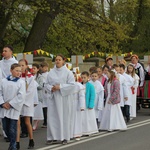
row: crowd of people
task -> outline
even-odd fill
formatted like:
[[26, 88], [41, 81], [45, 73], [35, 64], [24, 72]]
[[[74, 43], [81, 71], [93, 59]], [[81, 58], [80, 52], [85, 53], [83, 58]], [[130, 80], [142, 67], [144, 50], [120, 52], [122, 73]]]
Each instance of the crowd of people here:
[[[116, 130], [124, 130], [128, 129], [126, 124], [136, 116], [136, 96], [144, 96], [144, 92], [147, 93], [144, 89], [145, 81], [145, 73], [144, 68], [138, 60], [139, 60], [137, 55], [131, 55], [131, 62], [127, 65], [124, 60], [119, 61], [119, 64], [114, 64], [112, 57], [107, 57], [105, 65], [97, 67], [93, 66], [87, 71], [83, 71], [80, 75], [81, 80], [78, 82], [78, 76], [76, 72], [69, 70], [65, 64], [65, 58], [61, 54], [56, 56], [54, 68], [48, 71], [48, 65], [45, 61], [40, 64], [36, 63], [32, 64], [32, 70], [28, 67], [28, 63], [26, 59], [22, 59], [18, 62], [13, 56], [13, 46], [8, 45], [3, 48], [3, 58], [0, 62], [0, 115], [3, 132], [3, 135], [10, 144], [8, 150], [20, 150], [20, 137], [29, 137], [28, 149], [34, 148], [35, 143], [33, 133], [37, 128], [40, 120], [43, 121], [42, 127], [47, 129], [47, 139], [46, 144], [52, 144], [57, 142], [61, 142], [66, 145], [68, 141], [72, 139], [80, 140], [80, 136], [87, 136], [105, 130], [110, 132]], [[150, 74], [150, 65], [147, 66], [147, 78]]]

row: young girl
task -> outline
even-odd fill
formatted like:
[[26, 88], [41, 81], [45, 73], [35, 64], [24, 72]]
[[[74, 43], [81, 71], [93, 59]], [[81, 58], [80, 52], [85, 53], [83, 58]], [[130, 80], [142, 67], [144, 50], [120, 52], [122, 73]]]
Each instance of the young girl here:
[[90, 135], [90, 134], [98, 132], [98, 130], [95, 117], [94, 105], [95, 95], [96, 94], [94, 86], [90, 83], [88, 82], [89, 78], [89, 73], [86, 71], [85, 71], [81, 73], [81, 77], [83, 82], [82, 82], [85, 87], [85, 101], [86, 105], [85, 112], [84, 110], [82, 114], [83, 120], [82, 120], [83, 122], [82, 123], [83, 135]]
[[38, 96], [39, 104], [34, 107], [34, 114], [33, 121], [34, 119], [33, 131], [37, 129], [39, 121], [39, 120], [43, 120], [44, 119], [43, 116], [42, 106], [43, 98], [43, 93], [42, 89], [43, 91], [44, 77], [40, 74], [39, 70], [40, 68], [39, 64], [34, 63], [33, 65], [32, 63], [32, 73], [34, 76], [35, 80], [38, 84], [37, 90], [38, 92]]
[[[1, 105], [0, 112], [0, 118], [4, 118], [3, 121], [4, 125], [3, 123], [4, 130], [10, 142], [9, 148], [7, 149], [12, 150], [16, 150], [16, 145], [17, 127], [17, 120], [18, 120], [20, 115], [21, 109], [25, 100], [25, 92], [26, 94], [25, 87], [25, 83], [24, 81], [20, 79], [21, 72], [21, 68], [19, 64], [12, 64], [11, 67], [11, 75], [6, 78], [3, 79], [0, 88], [0, 107]], [[9, 91], [9, 95], [8, 93]]]
[[108, 77], [108, 81], [105, 87], [106, 100], [106, 104], [104, 109], [102, 118], [100, 126], [100, 130], [106, 130], [110, 131], [117, 130], [125, 130], [127, 128], [121, 111], [120, 104], [120, 85], [119, 80], [116, 79], [115, 72], [109, 70], [107, 75]]
[[130, 109], [130, 116], [131, 118], [130, 119], [134, 117], [136, 117], [136, 102], [137, 90], [139, 83], [139, 77], [135, 72], [134, 66], [131, 64], [130, 63], [127, 67], [127, 69], [126, 73], [130, 75], [134, 80], [134, 83], [132, 87], [131, 86], [132, 94], [132, 103]]
[[[91, 80], [89, 82], [94, 85], [96, 93], [95, 102], [94, 111], [95, 109], [95, 115], [97, 123], [98, 129], [99, 127], [99, 122], [100, 120], [101, 122], [100, 116], [102, 116], [102, 112], [104, 105], [104, 89], [101, 83], [101, 82], [98, 81], [98, 75], [97, 71], [93, 71], [91, 74]], [[98, 120], [99, 117], [99, 121]]]
[[[47, 105], [48, 95], [46, 90], [44, 87], [43, 92], [43, 104], [42, 102], [43, 107], [42, 105], [43, 109], [44, 121], [42, 127], [42, 128], [46, 128], [47, 126]], [[49, 66], [47, 62], [43, 62], [40, 64], [41, 68], [40, 68], [43, 78], [44, 76], [44, 84], [46, 81], [47, 76], [48, 74], [48, 68]]]
[[[28, 67], [28, 63], [25, 59], [21, 59], [19, 62], [19, 66], [20, 65], [22, 70], [20, 71], [22, 71], [21, 78], [25, 81], [26, 89], [26, 96], [25, 101], [22, 108], [21, 115], [25, 120], [25, 124], [27, 128], [29, 136], [29, 142], [28, 149], [30, 149], [34, 147], [33, 133], [32, 126], [30, 120], [31, 116], [32, 118], [34, 114], [34, 102], [35, 94], [37, 90], [37, 87], [35, 83], [33, 75], [30, 72], [29, 74]], [[20, 142], [19, 144], [20, 138], [20, 120], [18, 120], [17, 133], [17, 149], [20, 149]]]
[[76, 140], [80, 140], [80, 138], [82, 135], [82, 111], [84, 111], [85, 107], [85, 88], [81, 83], [77, 82], [77, 76], [75, 72], [74, 75], [76, 83], [75, 82], [76, 86], [74, 96], [74, 110], [73, 110], [75, 113], [74, 122], [73, 137], [77, 138], [76, 139]]

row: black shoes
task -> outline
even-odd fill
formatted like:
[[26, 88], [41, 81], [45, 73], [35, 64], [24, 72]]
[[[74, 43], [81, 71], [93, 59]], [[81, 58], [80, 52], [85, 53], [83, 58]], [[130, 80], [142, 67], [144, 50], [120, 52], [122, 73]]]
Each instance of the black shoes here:
[[[32, 138], [30, 141], [29, 139], [29, 144], [28, 149], [33, 149], [34, 147], [34, 142]], [[16, 149], [19, 150], [20, 150], [20, 143], [18, 142], [16, 142]]]
[[126, 120], [127, 124], [130, 120], [130, 117], [127, 117]]
[[20, 142], [16, 142], [16, 146], [17, 150], [20, 150]]
[[22, 133], [20, 136], [20, 138], [24, 138], [28, 137], [28, 134]]
[[34, 147], [34, 142], [32, 138], [31, 140], [30, 138], [29, 143], [28, 149], [33, 149]]
[[46, 140], [46, 145], [50, 145], [53, 144], [53, 140], [48, 140], [47, 142]]
[[4, 138], [6, 142], [10, 142], [9, 138], [8, 137], [4, 137]]
[[62, 143], [64, 145], [68, 144], [67, 141], [68, 140], [63, 140]]

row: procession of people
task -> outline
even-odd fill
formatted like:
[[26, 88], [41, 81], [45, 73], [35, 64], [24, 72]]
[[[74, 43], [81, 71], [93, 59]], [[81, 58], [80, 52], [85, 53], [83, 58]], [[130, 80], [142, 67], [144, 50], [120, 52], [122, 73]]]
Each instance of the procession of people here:
[[[94, 66], [82, 72], [80, 75], [72, 70], [69, 70], [65, 64], [65, 57], [60, 54], [56, 55], [54, 68], [49, 71], [47, 62], [43, 62], [39, 64], [32, 64], [32, 70], [28, 67], [28, 63], [26, 59], [22, 59], [18, 62], [13, 56], [13, 47], [7, 44], [3, 49], [3, 58], [0, 62], [0, 116], [3, 133], [4, 138], [9, 142], [8, 150], [17, 150], [21, 149], [20, 136], [24, 135], [29, 137], [29, 142], [27, 146], [28, 149], [33, 149], [36, 145], [33, 132], [39, 127], [39, 122], [42, 121], [42, 128], [46, 128], [47, 132], [47, 139], [46, 143], [47, 145], [59, 142], [59, 143], [66, 144], [73, 139], [79, 140], [83, 136], [88, 136], [103, 131], [111, 132], [117, 130], [125, 131], [128, 128], [126, 124], [136, 117], [136, 100], [137, 96], [144, 96], [144, 87], [147, 82], [145, 82], [145, 76], [144, 67], [139, 63], [139, 59], [137, 55], [131, 55], [131, 63], [125, 64], [123, 60], [118, 63], [120, 64], [113, 64], [113, 57], [107, 57], [105, 65], [96, 67]], [[150, 76], [150, 68], [148, 63], [147, 72], [147, 76]], [[82, 81], [78, 82], [79, 75]]]

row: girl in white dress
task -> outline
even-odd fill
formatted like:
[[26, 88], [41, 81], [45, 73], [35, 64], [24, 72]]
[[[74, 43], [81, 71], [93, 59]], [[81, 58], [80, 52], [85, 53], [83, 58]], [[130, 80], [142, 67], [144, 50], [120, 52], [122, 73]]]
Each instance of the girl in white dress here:
[[77, 77], [76, 73], [74, 73], [75, 81], [76, 81], [75, 84], [76, 86], [74, 96], [74, 110], [72, 111], [76, 112], [73, 114], [75, 115], [74, 120], [73, 136], [74, 138], [75, 136], [76, 140], [80, 140], [80, 138], [82, 135], [82, 111], [84, 111], [85, 107], [85, 88], [81, 83], [77, 82]]
[[[34, 148], [33, 132], [32, 127], [30, 120], [30, 117], [33, 117], [34, 113], [34, 100], [35, 94], [37, 90], [37, 86], [34, 80], [33, 74], [29, 73], [28, 68], [28, 64], [27, 60], [23, 59], [22, 58], [19, 62], [20, 65], [22, 69], [22, 73], [21, 78], [25, 81], [26, 87], [26, 94], [25, 101], [22, 108], [21, 115], [25, 120], [25, 124], [27, 128], [29, 136], [29, 142], [28, 149]], [[17, 149], [20, 149], [20, 119], [18, 120], [17, 133]]]
[[131, 86], [132, 94], [132, 103], [130, 109], [130, 118], [131, 116], [130, 120], [131, 119], [134, 117], [136, 117], [136, 102], [137, 94], [137, 90], [139, 83], [139, 77], [135, 72], [134, 66], [131, 64], [130, 63], [127, 67], [127, 72], [126, 73], [130, 75], [134, 80], [134, 83], [132, 87]]
[[[46, 128], [47, 126], [47, 107], [48, 103], [47, 105], [48, 101], [47, 103], [48, 99], [48, 95], [46, 89], [45, 88], [41, 91], [43, 91], [43, 101], [42, 105], [43, 109], [43, 114], [44, 118], [42, 128]], [[47, 78], [48, 72], [48, 68], [49, 66], [47, 62], [42, 62], [40, 65], [40, 69], [42, 73], [42, 75], [44, 78], [44, 83], [42, 84], [45, 84]]]
[[44, 119], [43, 114], [42, 106], [43, 100], [43, 91], [44, 77], [40, 74], [39, 70], [40, 68], [39, 64], [34, 63], [33, 65], [32, 63], [32, 71], [33, 69], [32, 74], [34, 75], [35, 81], [36, 81], [38, 85], [37, 90], [38, 94], [38, 98], [39, 104], [34, 107], [34, 116], [33, 118], [34, 122], [33, 127], [33, 131], [37, 129], [39, 121]]
[[109, 79], [105, 87], [106, 101], [105, 107], [104, 109], [102, 118], [100, 126], [100, 130], [106, 130], [110, 131], [117, 130], [125, 130], [127, 127], [124, 120], [121, 110], [120, 105], [120, 84], [118, 79], [116, 79], [115, 72], [109, 70], [107, 74], [107, 75]]
[[86, 71], [85, 71], [81, 73], [82, 82], [85, 88], [85, 109], [82, 113], [82, 127], [83, 135], [88, 135], [93, 134], [98, 132], [98, 131], [95, 114], [94, 106], [95, 102], [95, 98], [96, 94], [95, 89], [93, 85], [94, 84], [92, 84], [88, 82], [89, 78], [89, 73]]

